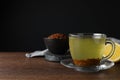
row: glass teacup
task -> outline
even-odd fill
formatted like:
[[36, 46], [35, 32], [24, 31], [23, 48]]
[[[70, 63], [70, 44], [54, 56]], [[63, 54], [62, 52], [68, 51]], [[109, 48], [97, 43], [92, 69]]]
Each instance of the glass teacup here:
[[[71, 56], [73, 61], [76, 66], [87, 67], [91, 66], [100, 65], [101, 61], [108, 59], [113, 55], [115, 48], [115, 43], [109, 39], [108, 39], [106, 35], [101, 33], [76, 33], [72, 34], [69, 34], [69, 45]], [[112, 48], [111, 51], [108, 56], [104, 57], [103, 57], [105, 46], [106, 45], [108, 44], [111, 44]]]

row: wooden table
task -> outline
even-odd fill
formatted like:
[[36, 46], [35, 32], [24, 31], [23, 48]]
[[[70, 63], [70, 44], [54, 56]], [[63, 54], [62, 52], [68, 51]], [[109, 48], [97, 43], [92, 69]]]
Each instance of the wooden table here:
[[120, 80], [120, 63], [116, 63], [115, 66], [107, 70], [93, 73], [85, 73], [76, 71], [72, 69], [67, 68], [56, 62], [50, 62], [44, 59], [44, 57], [28, 58], [25, 57], [25, 52], [0, 52], [0, 80]]

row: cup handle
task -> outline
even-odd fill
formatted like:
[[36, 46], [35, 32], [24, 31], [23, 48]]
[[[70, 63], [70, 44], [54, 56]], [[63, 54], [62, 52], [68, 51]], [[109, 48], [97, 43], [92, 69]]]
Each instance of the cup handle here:
[[110, 52], [107, 56], [103, 57], [103, 61], [104, 60], [108, 59], [112, 57], [115, 51], [115, 44], [112, 40], [108, 39], [106, 39], [105, 45], [110, 44], [111, 44], [112, 48]]

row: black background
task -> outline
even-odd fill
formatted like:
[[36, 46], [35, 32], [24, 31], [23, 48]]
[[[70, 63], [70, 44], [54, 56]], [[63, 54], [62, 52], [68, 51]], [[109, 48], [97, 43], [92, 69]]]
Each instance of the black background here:
[[43, 38], [46, 37], [51, 34], [60, 32], [65, 34], [77, 32], [95, 32], [104, 33], [111, 37], [115, 37], [119, 39], [120, 39], [119, 32], [120, 12], [119, 3], [114, 1], [96, 0], [77, 0], [79, 1], [73, 0], [12, 0], [6, 1], [2, 0], [4, 1], [0, 1], [1, 11], [1, 16], [0, 35], [0, 51], [28, 51], [41, 50], [45, 49], [45, 44], [44, 46]]

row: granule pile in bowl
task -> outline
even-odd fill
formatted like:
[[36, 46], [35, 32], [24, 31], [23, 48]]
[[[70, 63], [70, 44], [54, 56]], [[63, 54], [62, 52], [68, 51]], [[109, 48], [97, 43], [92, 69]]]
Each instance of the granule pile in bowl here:
[[53, 34], [47, 37], [50, 39], [67, 39], [67, 36], [64, 34], [60, 33], [57, 33]]

